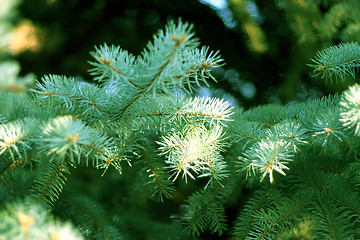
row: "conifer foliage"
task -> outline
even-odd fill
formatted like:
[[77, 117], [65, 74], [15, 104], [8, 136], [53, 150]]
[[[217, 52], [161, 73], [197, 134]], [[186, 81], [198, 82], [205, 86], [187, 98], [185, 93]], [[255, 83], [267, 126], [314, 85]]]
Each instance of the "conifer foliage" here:
[[[166, 225], [167, 237], [174, 240], [182, 228], [188, 232], [188, 238], [213, 234], [241, 239], [306, 239], [358, 239], [360, 214], [359, 189], [360, 85], [354, 85], [339, 96], [330, 96], [315, 101], [290, 105], [264, 105], [245, 111], [219, 98], [191, 97], [194, 88], [212, 79], [211, 70], [224, 64], [219, 54], [199, 45], [198, 40], [193, 36], [192, 25], [180, 21], [169, 23], [164, 30], [159, 31], [140, 56], [134, 56], [119, 47], [104, 45], [94, 48], [91, 73], [99, 84], [92, 84], [64, 76], [48, 75], [37, 81], [35, 87], [22, 91], [0, 91], [0, 180], [1, 206], [5, 208], [0, 213], [0, 239], [134, 239], [130, 231], [118, 226], [130, 223], [139, 210], [109, 211], [88, 196], [75, 196], [66, 191], [68, 178], [77, 167], [92, 167], [99, 170], [106, 177], [111, 167], [124, 176], [128, 195], [135, 194], [136, 202], [147, 201], [150, 197], [161, 202], [173, 201], [180, 203], [171, 218], [173, 223]], [[319, 52], [315, 58], [313, 67], [325, 78], [335, 75], [343, 79], [345, 75], [355, 76], [359, 63], [359, 44], [346, 43]], [[179, 186], [183, 182], [189, 184], [196, 182], [201, 186], [184, 199]], [[65, 224], [53, 219], [52, 215], [71, 221]], [[237, 209], [236, 217], [227, 217], [231, 208]], [[241, 197], [245, 189], [251, 195], [247, 199]], [[150, 236], [155, 227], [151, 227], [145, 235]], [[141, 221], [149, 223], [145, 216]]]

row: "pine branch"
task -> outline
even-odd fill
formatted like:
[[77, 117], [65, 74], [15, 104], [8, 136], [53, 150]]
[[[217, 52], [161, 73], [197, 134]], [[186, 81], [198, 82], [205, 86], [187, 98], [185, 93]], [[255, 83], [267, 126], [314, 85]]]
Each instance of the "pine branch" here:
[[192, 98], [177, 93], [176, 95], [159, 97], [156, 100], [149, 96], [141, 100], [144, 105], [142, 105], [127, 109], [130, 111], [136, 111], [136, 115], [130, 114], [125, 114], [123, 118], [124, 120], [128, 121], [132, 118], [136, 117], [136, 119], [133, 123], [132, 128], [148, 128], [149, 125], [168, 126], [176, 124], [182, 125], [184, 123], [193, 127], [200, 125], [215, 125], [220, 124], [226, 127], [225, 122], [232, 121], [229, 117], [233, 114], [232, 109], [228, 102], [215, 98], [202, 98], [198, 97]]
[[[271, 191], [263, 192], [249, 201], [244, 211], [246, 215], [242, 216], [239, 216], [235, 230], [235, 239], [274, 239], [277, 234], [282, 232], [287, 229], [294, 227], [294, 223], [300, 220], [306, 214], [306, 208], [311, 202], [315, 192], [309, 188], [300, 191], [294, 196], [287, 198], [280, 195], [275, 191]], [[282, 200], [277, 203], [275, 197]]]
[[213, 177], [217, 181], [221, 181], [227, 174], [226, 166], [224, 162], [222, 162], [222, 157], [219, 153], [222, 149], [224, 145], [222, 139], [222, 129], [218, 126], [213, 126], [212, 128], [208, 129], [201, 127], [192, 128], [184, 135], [180, 133], [173, 133], [167, 137], [163, 137], [162, 141], [157, 142], [160, 145], [159, 150], [161, 151], [160, 155], [166, 155], [166, 162], [174, 173], [173, 178], [175, 181], [181, 172], [187, 182], [187, 176], [195, 180], [194, 173], [200, 176], [210, 176], [210, 182]]
[[[248, 145], [252, 143], [252, 142], [259, 141], [264, 138], [266, 131], [259, 123], [247, 121], [242, 119], [238, 119], [237, 121], [230, 124], [229, 127], [230, 130], [233, 135], [232, 136], [234, 142], [238, 142], [242, 141], [245, 142], [244, 148]], [[236, 119], [239, 116], [235, 116]]]
[[34, 128], [32, 128], [32, 124], [34, 124], [30, 118], [25, 121], [18, 121], [0, 125], [0, 156], [7, 151], [14, 163], [18, 159], [27, 159], [27, 153], [34, 141], [34, 133], [30, 131]]
[[0, 91], [0, 102], [5, 103], [7, 103], [1, 106], [0, 111], [0, 124], [3, 124], [17, 119], [21, 119], [25, 117], [29, 116], [30, 109], [36, 108], [35, 107], [35, 105], [27, 95], [23, 93], [18, 93], [14, 94], [13, 92], [5, 91]]
[[357, 68], [360, 67], [360, 47], [358, 43], [354, 42], [355, 43], [346, 43], [331, 47], [318, 51], [314, 59], [311, 60], [316, 64], [309, 64], [312, 68], [313, 66], [315, 75], [321, 75], [321, 78], [331, 79], [334, 75], [336, 79], [339, 78], [343, 80], [349, 75], [355, 78], [355, 73]]
[[103, 152], [111, 148], [111, 144], [108, 138], [104, 134], [85, 125], [82, 121], [67, 116], [65, 117], [59, 117], [52, 120], [46, 125], [42, 129], [41, 145], [39, 147], [40, 152], [44, 153], [51, 158], [51, 160], [55, 159], [62, 162], [66, 160], [71, 162], [73, 164], [78, 164], [82, 163], [88, 165], [89, 158], [93, 159], [97, 164], [99, 158]]
[[253, 237], [254, 240], [256, 236], [251, 236], [250, 233], [252, 229], [253, 224], [256, 224], [255, 214], [254, 213], [258, 212], [264, 206], [269, 206], [267, 207], [273, 206], [274, 202], [269, 194], [269, 192], [264, 192], [263, 190], [259, 190], [254, 193], [252, 198], [247, 203], [242, 211], [242, 214], [238, 216], [238, 217], [235, 223], [234, 231], [233, 235], [235, 240], [245, 239], [248, 237], [246, 236]]
[[268, 210], [269, 213], [261, 212], [261, 219], [269, 222], [268, 227], [263, 230], [259, 239], [266, 239], [273, 234], [275, 229], [280, 232], [284, 229], [291, 227], [293, 227], [294, 220], [299, 221], [304, 215], [304, 210], [311, 202], [313, 198], [314, 193], [312, 189], [304, 189], [300, 191], [295, 195], [290, 198], [286, 199], [282, 198], [281, 202], [276, 207], [276, 211]]
[[247, 176], [261, 172], [262, 176], [261, 181], [268, 173], [270, 177], [270, 182], [273, 182], [273, 170], [285, 175], [284, 169], [288, 170], [289, 169], [286, 165], [287, 162], [292, 161], [295, 152], [298, 151], [299, 146], [307, 142], [304, 139], [305, 131], [301, 129], [299, 125], [295, 125], [290, 123], [276, 125], [267, 130], [267, 134], [250, 146], [243, 154], [240, 158], [239, 166], [242, 171], [246, 171]]
[[188, 199], [188, 211], [183, 218], [183, 220], [187, 226], [186, 229], [190, 232], [198, 235], [202, 232], [209, 228], [213, 233], [217, 232], [220, 236], [227, 228], [226, 219], [224, 208], [221, 203], [219, 199], [218, 191], [222, 191], [220, 185], [207, 191], [204, 190], [196, 192]]
[[28, 196], [27, 203], [34, 203], [37, 205], [43, 206], [50, 209], [54, 202], [58, 199], [61, 192], [65, 184], [67, 179], [66, 180], [65, 174], [69, 174], [68, 166], [62, 163], [56, 162], [47, 162], [45, 160], [41, 163], [41, 167], [39, 168], [37, 176], [35, 180], [35, 184], [30, 191], [32, 193]]
[[108, 95], [104, 90], [94, 85], [88, 83], [77, 81], [73, 78], [69, 78], [56, 75], [50, 75], [42, 78], [42, 82], [37, 82], [37, 86], [38, 90], [32, 89], [32, 91], [38, 94], [38, 100], [42, 105], [49, 104], [60, 114], [68, 113], [68, 114], [88, 120], [93, 119], [97, 120], [115, 113], [112, 112], [106, 97], [103, 97]]
[[175, 107], [176, 111], [174, 115], [179, 120], [187, 118], [191, 123], [195, 117], [203, 121], [208, 121], [210, 125], [215, 124], [224, 124], [223, 121], [227, 121], [231, 120], [230, 117], [233, 113], [232, 111], [233, 107], [230, 106], [228, 102], [220, 99], [214, 98], [206, 98], [204, 97], [200, 98], [198, 97], [185, 99], [181, 97], [176, 96], [176, 100], [170, 104]]
[[338, 206], [331, 201], [324, 201], [320, 195], [318, 203], [315, 207], [317, 218], [318, 221], [316, 225], [318, 231], [316, 235], [321, 238], [322, 237], [330, 237], [334, 239], [351, 239], [355, 237], [359, 237], [357, 233], [352, 225], [348, 220], [352, 216], [342, 208], [338, 208]]
[[244, 157], [239, 157], [240, 161], [245, 162], [240, 165], [245, 165], [248, 176], [256, 173], [259, 170], [262, 174], [261, 181], [269, 174], [270, 182], [274, 181], [273, 171], [276, 171], [283, 175], [286, 175], [284, 171], [290, 169], [285, 165], [293, 159], [293, 152], [289, 143], [287, 143], [284, 141], [266, 141], [261, 141], [253, 145], [254, 146], [247, 151], [243, 153]]
[[138, 88], [137, 84], [130, 78], [134, 77], [135, 73], [132, 68], [134, 67], [135, 61], [135, 57], [119, 47], [113, 46], [110, 47], [105, 44], [102, 46], [94, 48], [96, 50], [90, 53], [98, 62], [89, 62], [95, 67], [90, 71], [92, 75], [99, 75], [93, 79], [100, 82], [107, 83], [107, 84], [115, 82], [120, 85], [127, 84], [131, 87]]
[[[121, 111], [120, 115], [128, 111], [127, 109], [139, 102], [148, 94], [152, 95], [154, 99], [155, 95], [163, 92], [168, 93], [175, 90], [180, 89], [186, 90], [187, 86], [191, 90], [193, 81], [192, 78], [194, 78], [195, 83], [199, 84], [199, 78], [205, 82], [207, 77], [213, 78], [210, 72], [212, 68], [221, 66], [222, 61], [216, 52], [209, 52], [208, 48], [204, 47], [200, 49], [195, 48], [199, 45], [196, 39], [193, 39], [192, 26], [186, 23], [179, 22], [179, 23], [170, 22], [167, 26], [164, 31], [160, 31], [154, 38], [153, 42], [149, 43], [143, 53], [135, 61], [134, 58], [118, 48], [113, 47], [110, 49], [106, 46], [98, 48], [93, 55], [100, 63], [91, 63], [96, 67], [93, 71], [95, 75], [100, 75], [99, 80], [106, 79], [108, 86], [113, 86], [117, 84], [123, 85], [134, 95], [129, 95], [130, 99]], [[119, 62], [121, 58], [125, 58], [123, 62]], [[125, 82], [120, 82], [122, 81], [125, 77]], [[116, 66], [111, 65], [114, 62]], [[113, 76], [114, 72], [117, 78]], [[126, 76], [131, 76], [131, 79]]]
[[[332, 141], [337, 140], [341, 141], [341, 137], [344, 136], [343, 127], [339, 119], [339, 112], [337, 111], [335, 112], [329, 112], [318, 117], [317, 118], [316, 120], [310, 128], [310, 132], [311, 132], [313, 136], [317, 136], [316, 141], [320, 141], [323, 145], [324, 146], [329, 142], [334, 142]], [[333, 116], [338, 116], [334, 118]]]
[[[141, 149], [142, 161], [144, 164], [143, 172], [146, 172], [146, 176], [151, 179], [148, 181], [146, 180], [148, 185], [154, 185], [153, 197], [159, 201], [163, 202], [164, 198], [171, 198], [173, 192], [175, 188], [173, 184], [167, 171], [165, 171], [166, 167], [156, 156], [153, 156], [152, 152]], [[148, 147], [145, 149], [149, 149], [149, 145]]]
[[360, 137], [360, 85], [356, 84], [355, 85], [351, 87], [346, 91], [343, 93], [342, 100], [340, 103], [341, 109], [341, 119], [340, 119], [343, 123], [345, 127], [352, 128], [354, 128], [355, 134], [359, 135]]

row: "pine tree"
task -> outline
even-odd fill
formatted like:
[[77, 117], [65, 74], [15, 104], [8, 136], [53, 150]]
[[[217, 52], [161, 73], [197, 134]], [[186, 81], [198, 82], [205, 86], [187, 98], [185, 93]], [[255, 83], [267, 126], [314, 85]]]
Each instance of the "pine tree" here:
[[[359, 239], [359, 187], [360, 85], [356, 84], [343, 93], [313, 101], [288, 105], [269, 104], [245, 110], [222, 99], [193, 96], [195, 89], [213, 80], [212, 70], [224, 64], [218, 52], [210, 51], [208, 47], [201, 47], [192, 30], [193, 26], [180, 20], [168, 24], [164, 30], [160, 30], [138, 57], [119, 47], [104, 44], [92, 50], [91, 73], [98, 84], [89, 83], [69, 76], [47, 75], [38, 80], [35, 86], [16, 91], [5, 87], [7, 76], [1, 74], [0, 85], [0, 121], [1, 207], [0, 239], [116, 239], [159, 238], [174, 239], [222, 236], [238, 239]], [[330, 47], [318, 52], [310, 65], [322, 78], [344, 80], [348, 75], [355, 77], [360, 60], [360, 45], [354, 42]], [[110, 180], [104, 182], [99, 178], [83, 182], [88, 176], [77, 176], [85, 173], [77, 169], [96, 169], [87, 174], [99, 173]], [[170, 215], [160, 210], [164, 206], [174, 210]], [[17, 71], [12, 71], [12, 79], [19, 79]], [[93, 199], [101, 200], [113, 207], [109, 208]], [[154, 220], [153, 215], [162, 215]]]

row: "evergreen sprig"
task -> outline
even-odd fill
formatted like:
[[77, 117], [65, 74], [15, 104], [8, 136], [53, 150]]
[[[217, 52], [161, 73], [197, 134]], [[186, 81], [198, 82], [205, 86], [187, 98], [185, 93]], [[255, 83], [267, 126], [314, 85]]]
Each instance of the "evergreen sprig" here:
[[336, 46], [332, 46], [326, 49], [320, 50], [312, 61], [316, 64], [309, 64], [312, 68], [313, 66], [315, 75], [321, 75], [322, 78], [330, 79], [331, 80], [333, 76], [342, 80], [348, 75], [355, 77], [356, 70], [360, 65], [360, 45], [356, 42], [351, 43], [346, 43], [340, 44]]
[[360, 86], [359, 84], [355, 84], [355, 85], [351, 87], [346, 91], [344, 92], [342, 100], [340, 103], [342, 110], [340, 114], [341, 115], [341, 119], [340, 119], [346, 127], [354, 128], [355, 132], [355, 134], [359, 135], [360, 131]]
[[5, 124], [0, 125], [0, 155], [7, 151], [11, 157], [14, 162], [17, 159], [22, 158], [27, 159], [27, 150], [31, 148], [30, 144], [31, 145], [34, 141], [33, 137], [33, 133], [31, 127], [30, 121], [25, 122], [23, 121], [19, 121], [15, 122], [12, 122]]
[[153, 186], [154, 192], [153, 190], [152, 196], [153, 198], [161, 201], [162, 203], [164, 200], [164, 198], [170, 198], [173, 196], [171, 195], [175, 190], [174, 184], [170, 177], [170, 173], [166, 170], [167, 165], [163, 161], [159, 161], [159, 157], [156, 155], [154, 150], [157, 149], [153, 146], [148, 146], [141, 150], [142, 162], [144, 166], [142, 170], [146, 177], [145, 183], [149, 186]]
[[188, 207], [187, 212], [183, 218], [184, 224], [186, 225], [186, 229], [190, 232], [198, 235], [208, 229], [210, 229], [213, 233], [216, 232], [220, 235], [227, 229], [225, 211], [223, 206], [218, 198], [220, 198], [216, 191], [222, 191], [219, 187], [212, 189], [209, 191], [203, 191], [195, 192], [188, 200]]
[[37, 178], [35, 179], [34, 184], [30, 191], [27, 201], [32, 204], [37, 205], [51, 209], [51, 205], [57, 200], [63, 189], [66, 183], [67, 178], [66, 178], [65, 174], [69, 174], [69, 168], [66, 164], [57, 162], [44, 162], [38, 170]]
[[[107, 106], [110, 102], [102, 98], [107, 95], [106, 91], [100, 88], [95, 85], [84, 82], [77, 81], [73, 78], [68, 78], [64, 76], [54, 75], [50, 75], [42, 78], [42, 80], [36, 83], [38, 89], [31, 89], [32, 92], [36, 93], [41, 104], [49, 105], [60, 114], [66, 112], [74, 116], [80, 117], [82, 119], [97, 121], [105, 115], [107, 116], [111, 116], [112, 106]], [[43, 104], [40, 100], [44, 100]]]
[[92, 54], [98, 62], [91, 62], [95, 67], [92, 71], [92, 75], [100, 75], [95, 78], [103, 82], [107, 85], [113, 86], [115, 84], [128, 86], [130, 92], [136, 100], [144, 93], [149, 93], [153, 95], [157, 92], [162, 91], [167, 93], [178, 89], [191, 90], [193, 81], [199, 85], [199, 79], [205, 82], [207, 77], [212, 77], [208, 70], [214, 67], [218, 67], [222, 65], [222, 60], [217, 53], [209, 52], [208, 47], [197, 48], [199, 44], [197, 40], [193, 38], [192, 25], [179, 21], [179, 23], [170, 22], [165, 29], [165, 31], [161, 31], [155, 36], [153, 41], [148, 43], [146, 48], [141, 55], [136, 58], [129, 54], [125, 51], [113, 46], [109, 47], [106, 45], [96, 49]]

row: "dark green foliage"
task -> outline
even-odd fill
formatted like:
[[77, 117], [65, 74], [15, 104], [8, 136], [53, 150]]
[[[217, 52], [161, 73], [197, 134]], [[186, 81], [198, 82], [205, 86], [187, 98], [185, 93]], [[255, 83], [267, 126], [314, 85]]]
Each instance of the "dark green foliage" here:
[[73, 223], [81, 232], [85, 239], [106, 239], [110, 240], [114, 239], [123, 239], [120, 234], [118, 229], [113, 226], [114, 224], [110, 218], [107, 215], [106, 211], [98, 204], [85, 196], [79, 195], [74, 195], [72, 196], [68, 196], [65, 200], [61, 201], [56, 207], [59, 209], [67, 209], [67, 211], [62, 213], [57, 213], [64, 219], [71, 219]]
[[56, 201], [61, 193], [63, 188], [66, 183], [66, 179], [65, 174], [69, 173], [67, 166], [62, 163], [51, 162], [47, 162], [42, 164], [38, 170], [37, 179], [34, 180], [34, 185], [30, 192], [30, 198], [31, 198], [30, 202], [34, 201], [34, 205], [41, 205], [50, 208], [48, 205], [50, 205]]

